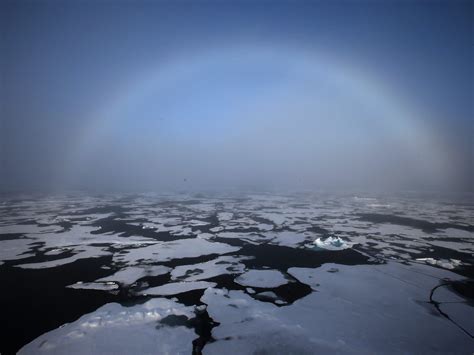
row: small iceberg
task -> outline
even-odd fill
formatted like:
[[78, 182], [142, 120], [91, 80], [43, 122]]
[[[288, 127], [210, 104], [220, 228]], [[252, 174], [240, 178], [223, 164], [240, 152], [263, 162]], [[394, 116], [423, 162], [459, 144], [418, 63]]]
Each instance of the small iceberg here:
[[329, 236], [330, 237], [326, 237], [322, 238], [322, 237], [316, 239], [313, 243], [317, 248], [332, 251], [348, 249], [352, 246], [339, 237]]
[[452, 270], [462, 265], [463, 264], [460, 260], [454, 259], [445, 260], [447, 259], [441, 259], [437, 260], [433, 258], [418, 258], [415, 260], [424, 262], [429, 265], [438, 266], [447, 269]]
[[203, 304], [204, 305], [196, 305], [194, 309], [194, 312], [197, 314], [204, 314], [207, 310], [207, 305]]

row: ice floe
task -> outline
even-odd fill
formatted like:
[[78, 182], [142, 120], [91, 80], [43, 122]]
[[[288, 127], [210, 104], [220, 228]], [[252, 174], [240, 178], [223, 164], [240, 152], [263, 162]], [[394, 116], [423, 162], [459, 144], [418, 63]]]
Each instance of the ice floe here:
[[67, 286], [68, 288], [79, 289], [91, 289], [96, 290], [109, 291], [118, 290], [119, 286], [114, 282], [81, 282], [81, 281], [74, 284]]
[[271, 244], [282, 245], [280, 246], [296, 247], [302, 245], [306, 242], [311, 239], [311, 236], [291, 231], [281, 231], [283, 232], [269, 233], [264, 235], [271, 239]]
[[221, 212], [217, 214], [219, 221], [228, 221], [232, 219], [233, 217], [233, 213], [227, 212]]
[[28, 354], [81, 354], [85, 355], [98, 354], [115, 354], [119, 355], [140, 354], [191, 354], [193, 349], [192, 342], [197, 336], [192, 329], [184, 326], [157, 326], [160, 321], [171, 315], [193, 317], [192, 307], [187, 307], [168, 299], [156, 298], [150, 300], [143, 304], [127, 307], [122, 306], [116, 303], [110, 303], [89, 314], [84, 315], [76, 321], [65, 325], [42, 335], [23, 347], [17, 354], [23, 355]]
[[15, 239], [9, 240], [0, 241], [0, 259], [1, 261], [22, 259], [30, 257], [35, 254], [28, 251], [32, 248], [31, 243], [34, 243], [35, 241], [31, 239]]
[[270, 300], [274, 301], [279, 299], [279, 298], [274, 292], [270, 291], [263, 291], [265, 292], [261, 292], [254, 295], [254, 297], [260, 300]]
[[225, 274], [239, 274], [245, 271], [245, 266], [239, 261], [250, 258], [249, 257], [227, 256], [223, 256], [207, 262], [178, 266], [173, 269], [171, 273], [171, 280], [180, 280], [191, 281], [202, 280]]
[[58, 232], [62, 230], [63, 228], [56, 226], [39, 226], [35, 224], [23, 224], [19, 225], [10, 225], [0, 226], [0, 234], [32, 234], [51, 233]]
[[116, 282], [122, 285], [130, 285], [139, 279], [148, 276], [157, 276], [161, 275], [166, 274], [172, 269], [166, 266], [158, 265], [145, 265], [141, 267], [126, 267], [121, 269], [112, 275], [97, 280], [94, 282], [106, 282], [110, 281], [112, 282]]
[[145, 263], [149, 263], [164, 262], [179, 258], [183, 258], [198, 257], [203, 255], [218, 254], [224, 254], [237, 251], [241, 248], [238, 247], [230, 246], [230, 245], [218, 242], [210, 242], [204, 239], [196, 238], [194, 239], [185, 239], [168, 242], [161, 242], [153, 245], [126, 250], [125, 254], [114, 254], [114, 262], [121, 262], [130, 265], [135, 265]]
[[146, 295], [156, 295], [163, 296], [174, 295], [194, 290], [204, 289], [216, 286], [216, 283], [212, 282], [200, 281], [192, 281], [188, 282], [184, 281], [182, 282], [174, 282], [165, 284], [165, 285], [149, 288], [139, 292], [139, 294]]
[[276, 270], [250, 270], [240, 275], [234, 279], [235, 282], [243, 286], [257, 287], [264, 288], [274, 288], [285, 284], [289, 282], [284, 275], [280, 272]]
[[32, 263], [27, 263], [16, 265], [14, 266], [24, 269], [40, 269], [51, 268], [60, 266], [74, 262], [81, 259], [97, 258], [99, 257], [111, 255], [111, 253], [100, 249], [84, 246], [73, 251], [76, 253], [69, 257], [62, 258], [49, 261]]

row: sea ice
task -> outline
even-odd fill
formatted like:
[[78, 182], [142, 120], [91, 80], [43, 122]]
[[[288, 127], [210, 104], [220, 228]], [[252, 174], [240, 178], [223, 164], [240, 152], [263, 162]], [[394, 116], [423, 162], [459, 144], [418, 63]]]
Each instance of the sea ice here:
[[283, 246], [294, 247], [298, 246], [302, 244], [310, 238], [310, 237], [302, 233], [298, 233], [291, 231], [283, 231], [281, 232], [272, 233], [264, 234], [268, 237], [272, 238], [270, 243]]
[[110, 291], [117, 290], [120, 288], [119, 287], [116, 283], [112, 282], [77, 282], [77, 283], [67, 286], [68, 288], [79, 289], [91, 289], [95, 290]]
[[196, 238], [192, 239], [182, 239], [170, 242], [161, 242], [153, 245], [127, 250], [127, 254], [114, 254], [114, 262], [123, 262], [132, 265], [141, 264], [145, 262], [152, 263], [169, 261], [175, 259], [181, 258], [198, 257], [203, 255], [218, 254], [225, 254], [230, 252], [234, 252], [240, 249], [239, 247], [230, 246], [230, 245], [218, 242], [210, 242], [204, 239]]
[[246, 258], [245, 257], [229, 256], [222, 256], [210, 261], [202, 263], [178, 266], [173, 269], [171, 273], [171, 280], [178, 280], [193, 281], [206, 279], [223, 274], [239, 274], [244, 272], [245, 266], [240, 261]]
[[19, 239], [6, 240], [0, 241], [0, 260], [4, 261], [9, 260], [16, 260], [30, 257], [35, 254], [29, 251], [33, 246], [29, 244], [36, 242], [35, 240], [23, 238]]
[[119, 355], [140, 354], [152, 355], [157, 354], [191, 354], [193, 349], [192, 342], [197, 336], [192, 329], [182, 326], [168, 326], [158, 322], [169, 315], [185, 316], [189, 318], [194, 317], [192, 307], [186, 307], [171, 300], [160, 298], [150, 299], [146, 303], [128, 307], [122, 306], [116, 303], [110, 303], [103, 306], [94, 312], [85, 315], [76, 321], [65, 325], [42, 335], [23, 347], [18, 353], [19, 355], [32, 354], [55, 354], [59, 355], [68, 354], [76, 355], [109, 354]]
[[433, 258], [418, 258], [416, 260], [418, 261], [422, 261], [428, 264], [438, 266], [446, 269], [450, 269], [450, 270], [454, 269], [462, 264], [460, 260], [455, 259], [451, 259], [447, 260], [443, 259], [437, 260]]
[[189, 282], [180, 282], [168, 283], [164, 285], [150, 288], [144, 290], [138, 293], [140, 294], [147, 295], [153, 295], [168, 296], [190, 291], [195, 290], [203, 289], [216, 286], [216, 283], [203, 281], [193, 281]]
[[60, 266], [74, 262], [79, 259], [98, 258], [98, 257], [110, 255], [111, 253], [100, 249], [100, 248], [85, 246], [81, 246], [80, 249], [75, 249], [75, 254], [69, 257], [67, 257], [50, 261], [34, 263], [27, 263], [14, 266], [24, 269], [38, 269], [51, 268]]
[[235, 282], [243, 286], [257, 287], [262, 288], [274, 288], [288, 283], [288, 281], [282, 273], [276, 270], [249, 270], [241, 275], [234, 279]]
[[[207, 289], [200, 300], [208, 305], [208, 313], [220, 325], [212, 330], [216, 342], [205, 345], [206, 354], [270, 353], [275, 354], [293, 353], [297, 354], [332, 353], [425, 353], [428, 348], [430, 353], [461, 353], [472, 347], [472, 339], [444, 317], [436, 315], [436, 308], [428, 303], [431, 289], [446, 278], [454, 280], [463, 278], [457, 274], [423, 265], [408, 266], [396, 263], [391, 263], [384, 265], [345, 266], [327, 263], [318, 269], [292, 268], [288, 271], [303, 283], [314, 283], [313, 278], [319, 283], [318, 290], [289, 305], [278, 307], [270, 303], [262, 303], [241, 291], [229, 291], [218, 289]], [[474, 317], [472, 307], [464, 303], [456, 303], [457, 313], [465, 312], [465, 316], [458, 318], [465, 322]], [[338, 273], [326, 272], [335, 267], [339, 269]], [[449, 307], [450, 303], [440, 305]]]
[[171, 269], [167, 267], [160, 265], [145, 265], [141, 267], [126, 267], [118, 271], [114, 274], [97, 280], [94, 282], [105, 282], [109, 281], [116, 282], [123, 285], [131, 285], [137, 280], [144, 277], [149, 276], [157, 276], [162, 275], [168, 273]]

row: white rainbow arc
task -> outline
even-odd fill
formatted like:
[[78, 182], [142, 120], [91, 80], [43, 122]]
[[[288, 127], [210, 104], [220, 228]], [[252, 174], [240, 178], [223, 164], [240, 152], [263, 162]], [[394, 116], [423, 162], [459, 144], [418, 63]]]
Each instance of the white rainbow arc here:
[[440, 145], [438, 138], [440, 134], [431, 127], [427, 127], [423, 118], [429, 113], [405, 102], [387, 88], [386, 83], [375, 79], [369, 71], [364, 71], [352, 64], [331, 56], [320, 50], [311, 50], [292, 47], [274, 47], [241, 45], [226, 48], [216, 47], [198, 52], [191, 56], [175, 57], [146, 72], [140, 78], [117, 89], [98, 111], [92, 112], [87, 122], [91, 122], [80, 136], [70, 160], [70, 167], [65, 169], [68, 175], [62, 180], [69, 181], [74, 180], [72, 176], [80, 177], [79, 172], [98, 148], [102, 139], [112, 127], [120, 123], [122, 119], [128, 120], [134, 117], [124, 117], [123, 113], [131, 110], [148, 95], [166, 94], [168, 88], [180, 82], [192, 81], [194, 76], [206, 70], [211, 70], [214, 63], [225, 63], [233, 58], [248, 57], [250, 61], [255, 60], [257, 65], [264, 65], [265, 61], [274, 58], [288, 64], [298, 77], [311, 78], [323, 75], [334, 84], [361, 102], [368, 108], [379, 116], [385, 129], [398, 139], [401, 149], [417, 152], [423, 152], [424, 162], [433, 171], [444, 175], [445, 181], [451, 179], [450, 172], [452, 154], [447, 147]]

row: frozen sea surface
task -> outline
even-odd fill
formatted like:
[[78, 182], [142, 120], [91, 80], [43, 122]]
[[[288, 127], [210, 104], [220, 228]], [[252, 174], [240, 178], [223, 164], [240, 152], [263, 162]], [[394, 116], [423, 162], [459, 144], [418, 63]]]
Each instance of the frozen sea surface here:
[[0, 354], [212, 354], [233, 353], [256, 354], [378, 353], [441, 353], [472, 354], [474, 350], [474, 207], [472, 195], [463, 198], [410, 195], [398, 196], [303, 194], [181, 194], [164, 195], [151, 194], [91, 196], [8, 196], [0, 201], [0, 271], [2, 316]]

